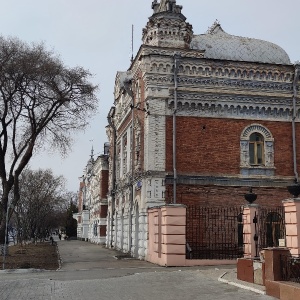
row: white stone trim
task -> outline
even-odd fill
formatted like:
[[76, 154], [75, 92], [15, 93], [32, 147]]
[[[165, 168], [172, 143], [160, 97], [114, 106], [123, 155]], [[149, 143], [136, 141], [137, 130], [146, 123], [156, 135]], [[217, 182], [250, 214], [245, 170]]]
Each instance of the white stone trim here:
[[[245, 127], [241, 134], [240, 141], [240, 167], [242, 175], [259, 175], [274, 176], [274, 172], [275, 168], [274, 163], [274, 139], [272, 134], [268, 128], [258, 123], [255, 123]], [[249, 142], [250, 137], [252, 133], [258, 133], [262, 135], [264, 139], [264, 165], [254, 166], [250, 165]]]

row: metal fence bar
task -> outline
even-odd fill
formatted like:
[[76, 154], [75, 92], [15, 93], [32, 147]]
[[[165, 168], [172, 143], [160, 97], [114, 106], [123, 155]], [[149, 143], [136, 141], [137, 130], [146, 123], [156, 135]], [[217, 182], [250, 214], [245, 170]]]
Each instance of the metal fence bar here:
[[280, 259], [281, 269], [282, 280], [285, 281], [290, 281], [298, 283], [300, 283], [300, 257], [287, 256], [281, 255]]
[[279, 206], [277, 207], [259, 207], [258, 212], [258, 246], [259, 250], [269, 247], [279, 247], [279, 239], [285, 239], [285, 233], [284, 210], [284, 206]]
[[242, 227], [242, 211], [241, 207], [209, 207], [193, 205], [187, 207], [187, 225], [186, 229], [187, 243], [187, 258], [198, 259], [235, 259], [243, 256]]

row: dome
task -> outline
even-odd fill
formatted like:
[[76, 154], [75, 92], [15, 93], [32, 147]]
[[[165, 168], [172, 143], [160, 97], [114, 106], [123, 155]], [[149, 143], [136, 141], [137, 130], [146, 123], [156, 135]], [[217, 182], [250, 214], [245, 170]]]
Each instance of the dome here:
[[241, 37], [228, 34], [222, 28], [216, 21], [206, 34], [196, 35], [193, 38], [191, 44], [191, 49], [200, 50], [205, 50], [204, 56], [207, 58], [217, 59], [238, 61], [257, 62], [277, 64], [291, 64], [289, 57], [285, 51], [279, 46], [269, 42], [257, 39]]

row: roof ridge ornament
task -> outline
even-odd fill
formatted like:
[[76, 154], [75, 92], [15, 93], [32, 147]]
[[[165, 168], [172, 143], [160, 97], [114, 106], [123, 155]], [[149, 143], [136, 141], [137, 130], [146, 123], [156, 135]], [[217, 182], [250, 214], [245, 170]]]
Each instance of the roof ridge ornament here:
[[168, 12], [177, 13], [181, 13], [182, 7], [183, 6], [177, 5], [176, 4], [176, 0], [161, 0], [159, 4], [157, 0], [154, 0], [152, 3], [152, 8], [154, 12], [155, 13]]
[[221, 25], [218, 19], [216, 19], [214, 23], [213, 22], [212, 26], [209, 27], [206, 33], [208, 34], [212, 34], [221, 33], [219, 32], [225, 33], [225, 32], [221, 26]]

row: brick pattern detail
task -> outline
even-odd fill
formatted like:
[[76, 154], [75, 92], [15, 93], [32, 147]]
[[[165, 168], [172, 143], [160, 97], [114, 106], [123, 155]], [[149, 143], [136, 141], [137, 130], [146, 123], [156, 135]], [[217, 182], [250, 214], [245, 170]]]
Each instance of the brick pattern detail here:
[[108, 191], [108, 185], [109, 171], [107, 170], [102, 170], [101, 173], [101, 179], [100, 183], [101, 187], [100, 188], [100, 198], [102, 199], [106, 198]]
[[99, 227], [100, 231], [99, 229], [100, 235], [100, 237], [105, 237], [106, 235], [106, 227], [108, 226], [104, 225], [100, 225]]
[[[240, 136], [245, 127], [254, 123], [258, 123], [268, 128], [274, 137], [274, 150], [275, 156], [274, 161], [276, 169], [274, 175], [281, 176], [293, 176], [292, 135], [287, 133], [291, 132], [291, 122], [280, 122], [244, 120], [225, 119], [188, 117], [177, 117], [177, 172], [180, 174], [203, 174], [212, 175], [222, 174], [233, 175], [240, 174]], [[167, 116], [166, 125], [166, 168], [167, 172], [172, 172], [172, 118]], [[297, 149], [300, 149], [300, 125], [296, 123], [297, 131]], [[298, 156], [298, 166], [300, 163], [300, 156]]]
[[108, 205], [101, 205], [100, 208], [100, 218], [105, 218], [107, 217]]
[[[187, 205], [200, 204], [204, 206], [207, 205], [243, 205], [247, 204], [247, 203], [243, 195], [249, 192], [249, 187], [237, 187], [227, 186], [223, 187], [219, 186], [205, 186], [183, 185], [177, 185], [177, 203], [179, 203]], [[277, 188], [271, 187], [256, 187], [252, 190], [258, 195], [255, 205], [256, 204], [263, 206], [277, 206], [282, 205], [282, 199], [287, 199], [290, 195], [288, 192], [286, 187]], [[166, 185], [166, 199], [167, 203], [171, 203], [173, 196], [173, 185]]]

